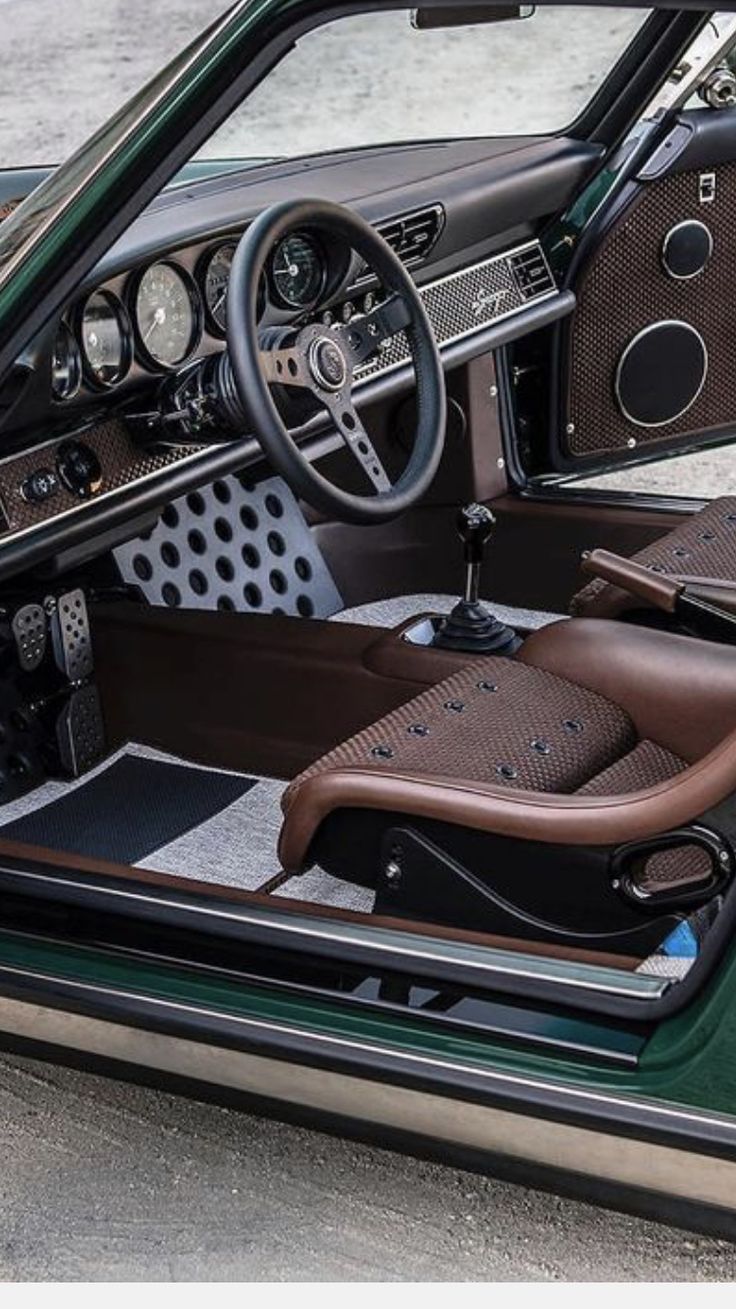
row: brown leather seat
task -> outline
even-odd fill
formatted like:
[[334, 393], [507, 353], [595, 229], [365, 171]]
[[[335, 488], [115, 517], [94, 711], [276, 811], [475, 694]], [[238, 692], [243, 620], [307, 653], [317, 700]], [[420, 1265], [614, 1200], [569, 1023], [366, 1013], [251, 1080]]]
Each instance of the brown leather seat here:
[[[736, 613], [736, 497], [722, 497], [712, 502], [685, 522], [632, 557], [637, 563], [685, 582], [692, 593], [713, 601]], [[609, 583], [595, 579], [577, 592], [570, 603], [570, 613], [578, 617], [614, 617], [641, 604], [627, 592]]]
[[[487, 658], [475, 661], [338, 747], [301, 774], [285, 792], [280, 852], [284, 868], [298, 872], [311, 862], [319, 834], [335, 815], [370, 810], [438, 823], [548, 848], [553, 846], [610, 848], [660, 835], [694, 822], [736, 791], [736, 653], [732, 648], [660, 631], [601, 620], [570, 620], [545, 628], [528, 639], [515, 659]], [[686, 879], [702, 874], [692, 846], [673, 873], [672, 858], [661, 854], [649, 873], [666, 880]], [[344, 844], [345, 875], [349, 880], [355, 849]]]

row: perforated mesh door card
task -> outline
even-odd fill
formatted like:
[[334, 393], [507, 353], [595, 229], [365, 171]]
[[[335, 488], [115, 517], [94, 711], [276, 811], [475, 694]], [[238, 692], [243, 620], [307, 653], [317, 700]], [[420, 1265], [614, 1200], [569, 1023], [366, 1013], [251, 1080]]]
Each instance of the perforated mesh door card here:
[[274, 613], [306, 617], [326, 617], [343, 607], [341, 596], [295, 499], [284, 481], [276, 477], [253, 486], [234, 474], [171, 502], [152, 531], [116, 549], [114, 555], [122, 580], [139, 588], [150, 604], [195, 609]]

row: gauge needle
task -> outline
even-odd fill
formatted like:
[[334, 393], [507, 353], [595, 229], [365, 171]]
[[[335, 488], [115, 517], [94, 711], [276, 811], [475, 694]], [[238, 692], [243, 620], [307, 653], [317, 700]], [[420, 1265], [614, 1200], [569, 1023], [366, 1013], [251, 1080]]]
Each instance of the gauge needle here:
[[227, 295], [227, 286], [219, 296], [212, 306], [211, 312], [216, 314], [224, 303]]
[[166, 320], [166, 312], [163, 306], [159, 306], [155, 311], [152, 320], [143, 337], [144, 342], [146, 342], [156, 327], [164, 324]]

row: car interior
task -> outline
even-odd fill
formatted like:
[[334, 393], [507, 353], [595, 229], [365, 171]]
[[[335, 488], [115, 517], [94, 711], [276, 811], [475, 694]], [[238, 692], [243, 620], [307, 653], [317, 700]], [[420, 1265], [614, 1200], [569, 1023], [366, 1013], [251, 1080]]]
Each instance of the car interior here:
[[[0, 683], [0, 854], [238, 896], [347, 921], [368, 921], [665, 979], [683, 979], [732, 894], [736, 807], [736, 494], [707, 501], [582, 490], [581, 477], [730, 441], [736, 420], [736, 371], [727, 287], [736, 265], [736, 108], [698, 104], [618, 153], [586, 133], [379, 146], [315, 156], [299, 171], [285, 161], [201, 171], [163, 190], [87, 274], [68, 303], [38, 333], [0, 384], [0, 559], [3, 678]], [[10, 222], [24, 177], [0, 173], [0, 203]]]

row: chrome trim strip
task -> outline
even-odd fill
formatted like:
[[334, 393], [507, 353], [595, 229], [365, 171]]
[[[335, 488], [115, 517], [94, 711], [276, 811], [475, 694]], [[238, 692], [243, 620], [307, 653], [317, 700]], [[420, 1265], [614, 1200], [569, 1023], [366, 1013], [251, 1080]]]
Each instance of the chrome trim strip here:
[[[5, 545], [25, 538], [66, 520], [72, 516], [91, 511], [96, 505], [149, 483], [196, 461], [210, 457], [218, 447], [207, 445], [184, 455], [176, 461], [130, 481], [126, 485], [103, 491], [91, 498], [20, 530], [0, 535], [0, 553]], [[534, 297], [443, 342], [439, 353], [460, 341], [484, 332], [506, 319], [544, 302], [561, 293], [556, 286], [549, 291]], [[472, 264], [419, 287], [420, 293], [497, 263], [529, 249], [538, 248], [547, 263], [540, 242], [533, 240], [510, 249], [477, 264]], [[405, 368], [412, 360], [408, 357], [376, 370], [363, 377], [356, 373], [355, 386], [356, 391], [400, 368]], [[56, 435], [33, 449], [40, 451], [59, 442], [63, 438]], [[3, 465], [29, 452], [25, 449], [0, 460]], [[249, 435], [242, 440], [257, 443], [257, 438]], [[67, 435], [83, 435], [84, 428], [79, 427], [78, 431]]]
[[[533, 1116], [529, 1111], [513, 1111], [349, 1074], [163, 1034], [0, 996], [0, 1028], [17, 1036], [108, 1058], [273, 1100], [407, 1132], [413, 1135], [496, 1154], [733, 1210], [736, 1205], [736, 1164], [716, 1155], [704, 1155], [605, 1131]], [[546, 1083], [380, 1047], [363, 1046], [364, 1051], [380, 1053], [385, 1064], [428, 1066], [467, 1072], [510, 1090], [523, 1084], [576, 1100], [579, 1112], [589, 1103], [604, 1102], [612, 1108], [623, 1106], [673, 1122], [684, 1121], [694, 1127], [708, 1125], [736, 1136], [734, 1119], [694, 1114], [630, 1097], [608, 1096], [559, 1084]], [[316, 1037], [327, 1048], [334, 1038]]]
[[[681, 1124], [731, 1128], [736, 1146], [736, 1117], [695, 1112], [634, 1097], [605, 1093], [571, 1085], [564, 1082], [489, 1068], [474, 1062], [464, 1062], [435, 1054], [431, 1056], [377, 1042], [327, 1034], [323, 1031], [236, 1014], [229, 1010], [220, 1010], [102, 984], [78, 981], [39, 971], [0, 963], [0, 980], [5, 975], [62, 986], [89, 997], [105, 995], [143, 1005], [153, 1013], [162, 1010], [234, 1023], [243, 1032], [273, 1032], [341, 1050], [393, 1059], [418, 1068], [435, 1068], [459, 1074], [470, 1074], [481, 1082], [501, 1088], [515, 1087], [556, 1094], [572, 1103], [583, 1102], [628, 1109], [639, 1107], [656, 1116], [666, 1117]], [[14, 1002], [0, 995], [0, 1018], [4, 1005]]]
[[[166, 897], [98, 884], [93, 888], [97, 894], [174, 909], [188, 913], [273, 931], [288, 937], [300, 937], [340, 945], [363, 945], [376, 954], [397, 954], [409, 962], [419, 960], [441, 966], [448, 963], [487, 974], [553, 983], [572, 989], [638, 999], [659, 999], [671, 987], [670, 979], [588, 965], [581, 965], [468, 944], [460, 944], [426, 936], [416, 936], [374, 926], [336, 924], [332, 919], [302, 918], [290, 911], [280, 913], [258, 908], [249, 911], [239, 908], [226, 909], [193, 903], [174, 894]], [[53, 885], [89, 891], [89, 884], [54, 874]], [[42, 874], [23, 869], [12, 869], [12, 877], [28, 881], [49, 881]]]

